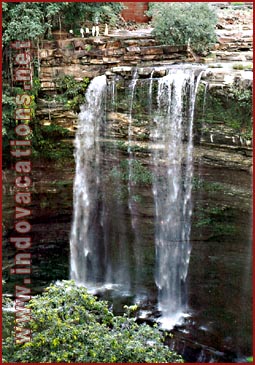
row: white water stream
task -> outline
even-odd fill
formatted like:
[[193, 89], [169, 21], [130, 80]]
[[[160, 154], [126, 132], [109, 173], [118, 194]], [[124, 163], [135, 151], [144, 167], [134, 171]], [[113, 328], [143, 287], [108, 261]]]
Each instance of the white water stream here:
[[[196, 67], [181, 66], [169, 68], [167, 76], [158, 79], [157, 109], [153, 111], [152, 88], [155, 82], [152, 71], [148, 85], [149, 114], [153, 124], [151, 137], [155, 146], [152, 151], [153, 177], [153, 192], [155, 208], [155, 280], [158, 291], [158, 308], [161, 313], [160, 321], [163, 327], [170, 328], [179, 321], [187, 310], [186, 280], [188, 271], [191, 248], [189, 242], [192, 210], [191, 197], [193, 170], [193, 123], [196, 92], [202, 72]], [[95, 220], [99, 219], [96, 213], [98, 206], [101, 174], [100, 169], [100, 147], [99, 143], [100, 129], [105, 120], [106, 76], [99, 76], [92, 80], [87, 91], [85, 103], [82, 107], [79, 117], [79, 127], [75, 138], [76, 154], [76, 172], [74, 186], [74, 212], [70, 243], [71, 249], [71, 276], [77, 283], [85, 285], [89, 288], [101, 286], [109, 287], [113, 286], [131, 288], [128, 259], [122, 255], [126, 250], [120, 242], [119, 247], [122, 252], [117, 253], [122, 264], [112, 266], [111, 259], [110, 244], [104, 240], [100, 240], [95, 232]], [[133, 122], [132, 115], [135, 92], [137, 87], [138, 73], [136, 69], [129, 87], [130, 98], [128, 134], [128, 205], [135, 242], [139, 240], [139, 230], [133, 198], [133, 188], [132, 183], [134, 155], [131, 148], [131, 143], [135, 137], [132, 132]], [[116, 86], [114, 80], [111, 85], [112, 101], [115, 110]], [[101, 225], [105, 224], [104, 211], [101, 215]], [[135, 260], [136, 266], [141, 264], [138, 256]], [[138, 274], [142, 268], [138, 267], [134, 271]], [[102, 227], [103, 232], [108, 227]], [[139, 242], [133, 243], [139, 246]]]

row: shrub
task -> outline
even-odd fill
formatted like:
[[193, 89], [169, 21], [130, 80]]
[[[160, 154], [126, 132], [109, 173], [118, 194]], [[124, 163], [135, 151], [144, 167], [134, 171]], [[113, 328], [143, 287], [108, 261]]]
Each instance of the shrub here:
[[234, 64], [233, 67], [233, 69], [238, 70], [252, 70], [253, 66], [252, 64], [242, 65], [244, 64]]
[[[50, 286], [43, 294], [32, 299], [29, 304], [31, 310], [32, 318], [29, 323], [32, 330], [32, 341], [21, 345], [15, 345], [10, 337], [7, 342], [9, 347], [4, 349], [6, 362], [78, 362], [82, 363], [93, 362], [140, 362], [148, 363], [161, 362], [183, 362], [182, 358], [163, 344], [164, 337], [158, 328], [147, 325], [137, 325], [135, 318], [130, 318], [127, 314], [115, 317], [105, 301], [98, 301], [96, 297], [90, 295], [84, 287], [77, 287], [73, 281], [63, 281]], [[128, 308], [135, 310], [136, 306]]]
[[170, 3], [151, 3], [148, 15], [152, 17], [152, 25], [154, 28], [154, 33], [161, 43], [172, 45], [182, 45], [190, 43], [191, 48], [198, 53], [201, 53], [208, 50], [210, 44], [216, 42], [215, 28], [217, 22], [217, 18], [214, 11], [208, 4], [198, 3], [168, 2]]
[[69, 109], [79, 112], [80, 108], [80, 105], [84, 103], [85, 97], [85, 93], [90, 81], [88, 77], [84, 77], [82, 81], [76, 81], [74, 77], [69, 75], [59, 77], [56, 81], [56, 85], [62, 95], [62, 98], [67, 100], [66, 105]]
[[[143, 166], [141, 162], [137, 160], [131, 160], [131, 162], [127, 161], [129, 160], [125, 160], [120, 162], [119, 168], [115, 167], [112, 170], [110, 175], [114, 178], [120, 179], [125, 182], [129, 181], [130, 178], [133, 184], [140, 184], [148, 185], [152, 183], [152, 174], [147, 167]], [[129, 169], [131, 169], [131, 177], [130, 173]], [[126, 148], [125, 144], [123, 148]]]
[[51, 160], [70, 158], [73, 156], [73, 148], [72, 144], [63, 142], [63, 138], [68, 138], [69, 134], [69, 130], [61, 126], [55, 125], [57, 124], [45, 125], [43, 126], [39, 124], [35, 124], [33, 128], [33, 157], [42, 157]]

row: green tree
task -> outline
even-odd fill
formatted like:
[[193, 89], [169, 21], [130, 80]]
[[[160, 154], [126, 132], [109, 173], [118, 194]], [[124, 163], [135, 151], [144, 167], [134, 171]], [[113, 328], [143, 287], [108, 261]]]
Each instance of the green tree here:
[[80, 25], [87, 21], [93, 21], [96, 17], [101, 22], [107, 22], [111, 24], [115, 24], [123, 7], [122, 3], [114, 2], [91, 3], [81, 2], [64, 2], [60, 3], [26, 2], [8, 3], [4, 2], [2, 6], [3, 12], [3, 44], [7, 46], [11, 40], [23, 40], [30, 39], [35, 41], [35, 42], [45, 36], [50, 34], [52, 29], [62, 28], [68, 31], [70, 27], [79, 29]]
[[217, 18], [213, 9], [211, 9], [209, 5], [205, 3], [196, 3], [171, 2], [167, 3], [151, 3], [148, 15], [152, 16], [152, 25], [154, 28], [154, 33], [161, 43], [169, 45], [184, 45], [190, 43], [191, 48], [198, 53], [202, 53], [203, 51], [207, 51], [211, 43], [215, 43], [216, 39], [215, 30], [215, 26], [217, 22]]
[[38, 3], [3, 3], [3, 41], [4, 45], [9, 45], [9, 42], [16, 40], [25, 40], [29, 39], [34, 40], [44, 35], [47, 30], [51, 25], [45, 21], [44, 13], [42, 9]]
[[[11, 337], [5, 341], [4, 354], [5, 361], [10, 362], [77, 362], [81, 363], [94, 362], [108, 362], [112, 363], [121, 362], [162, 363], [175, 362], [179, 363], [183, 362], [182, 358], [163, 344], [164, 337], [158, 328], [144, 324], [138, 325], [135, 319], [126, 314], [122, 316], [114, 316], [106, 301], [98, 301], [96, 297], [90, 295], [84, 287], [78, 287], [71, 281], [63, 281], [49, 287], [43, 294], [32, 299], [29, 304], [32, 317], [30, 324], [33, 333], [32, 341], [22, 345], [15, 345]], [[129, 308], [129, 312], [137, 308], [135, 306]]]

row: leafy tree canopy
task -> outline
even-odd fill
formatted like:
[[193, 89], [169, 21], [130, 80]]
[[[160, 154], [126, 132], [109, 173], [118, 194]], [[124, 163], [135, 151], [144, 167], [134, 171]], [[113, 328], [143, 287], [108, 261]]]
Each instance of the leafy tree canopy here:
[[215, 30], [215, 26], [217, 22], [217, 18], [215, 12], [208, 4], [204, 3], [164, 2], [166, 3], [151, 3], [148, 15], [152, 16], [152, 25], [154, 28], [154, 34], [163, 44], [176, 45], [182, 45], [190, 43], [191, 48], [199, 53], [207, 50], [210, 44], [216, 42]]
[[[32, 341], [22, 345], [14, 345], [12, 337], [7, 340], [4, 347], [4, 360], [10, 362], [77, 362], [82, 363], [93, 362], [121, 363], [129, 362], [154, 363], [183, 362], [182, 358], [163, 344], [164, 337], [157, 327], [152, 327], [146, 324], [138, 325], [135, 319], [126, 314], [122, 316], [114, 316], [105, 301], [98, 301], [96, 297], [90, 295], [84, 287], [78, 287], [71, 281], [63, 281], [55, 284], [46, 289], [45, 293], [36, 297], [30, 301], [29, 306], [31, 310], [32, 318], [30, 324], [33, 333]], [[135, 308], [129, 307], [129, 312]]]
[[119, 14], [123, 7], [121, 3], [115, 2], [90, 3], [82, 2], [73, 2], [47, 3], [41, 2], [24, 2], [8, 3], [4, 2], [2, 6], [3, 12], [3, 43], [6, 44], [13, 40], [23, 40], [30, 39], [34, 40], [49, 34], [52, 29], [60, 28], [68, 30], [71, 28], [74, 29], [79, 29], [80, 26], [87, 21], [93, 21], [96, 17], [99, 22], [107, 22], [111, 24], [116, 22]]

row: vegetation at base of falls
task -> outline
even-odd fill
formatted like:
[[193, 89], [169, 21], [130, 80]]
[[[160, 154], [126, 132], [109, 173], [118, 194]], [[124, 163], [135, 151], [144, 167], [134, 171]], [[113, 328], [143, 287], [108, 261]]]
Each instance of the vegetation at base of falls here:
[[[14, 327], [14, 323], [13, 306], [13, 302], [10, 298], [3, 294], [2, 299], [2, 321], [3, 327], [2, 325], [3, 332], [2, 330], [3, 347], [5, 344], [5, 339], [10, 337], [11, 335], [12, 337], [12, 330]], [[5, 281], [3, 279], [2, 281], [2, 287], [6, 286], [5, 285]]]
[[94, 296], [89, 294], [84, 287], [78, 286], [72, 281], [62, 281], [50, 286], [43, 294], [31, 299], [27, 306], [31, 311], [31, 320], [24, 325], [31, 329], [33, 335], [31, 341], [24, 344], [14, 344], [14, 334], [10, 335], [4, 342], [3, 355], [4, 362], [42, 362], [93, 363], [97, 362], [108, 363], [131, 363], [135, 362], [148, 363], [183, 363], [183, 359], [164, 344], [164, 340], [167, 335], [161, 332], [156, 325], [152, 327], [146, 324], [138, 325], [135, 318], [130, 315], [138, 306], [127, 307], [127, 313], [122, 316], [115, 316], [108, 306], [107, 302], [99, 300]]
[[210, 192], [219, 191], [223, 191], [227, 188], [222, 183], [216, 182], [210, 182], [203, 180], [205, 179], [197, 178], [193, 178], [192, 183], [192, 187], [194, 191], [202, 189], [204, 191]]
[[33, 129], [33, 141], [32, 139], [33, 147], [33, 157], [43, 157], [49, 160], [52, 160], [66, 158], [71, 158], [73, 155], [73, 145], [70, 143], [66, 143], [62, 141], [63, 138], [68, 137], [69, 131], [61, 126], [54, 124], [43, 126], [35, 122]]
[[201, 83], [197, 95], [196, 118], [197, 123], [201, 123], [205, 122], [211, 124], [223, 123], [226, 126], [231, 128], [241, 136], [249, 139], [252, 138], [252, 88], [244, 88], [236, 83], [231, 86], [223, 89], [213, 88], [209, 90], [205, 91], [205, 85]]
[[56, 81], [56, 86], [58, 90], [61, 94], [60, 96], [60, 100], [64, 103], [67, 108], [72, 110], [76, 112], [79, 112], [80, 108], [79, 108], [84, 102], [85, 97], [85, 93], [89, 84], [90, 80], [89, 78], [85, 77], [84, 77], [82, 81], [77, 81], [74, 77], [69, 75], [59, 77]]
[[125, 182], [129, 181], [131, 178], [131, 183], [139, 185], [148, 185], [152, 183], [152, 174], [141, 162], [137, 160], [133, 160], [129, 161], [128, 160], [125, 160], [121, 161], [118, 167], [114, 167], [111, 171], [110, 174], [110, 178], [117, 181], [121, 180]]
[[216, 43], [215, 27], [217, 23], [217, 17], [215, 12], [208, 4], [200, 3], [189, 3], [179, 2], [159, 3], [150, 3], [150, 7], [148, 12], [148, 16], [152, 16], [152, 27], [154, 28], [153, 32], [156, 37], [162, 44], [173, 45], [185, 45], [189, 44], [193, 50], [199, 54], [203, 54], [209, 51], [211, 44]]
[[[130, 146], [125, 142], [119, 141], [118, 143], [117, 141], [117, 148], [122, 151], [128, 153], [129, 149], [131, 153], [139, 152], [143, 153], [148, 152], [148, 148], [135, 144], [133, 144]], [[136, 135], [136, 139], [138, 139], [137, 137]], [[116, 144], [114, 144], [115, 145], [116, 147]]]
[[229, 206], [223, 205], [212, 206], [214, 207], [199, 208], [196, 214], [194, 226], [198, 228], [209, 228], [214, 236], [219, 236], [232, 235], [236, 233], [236, 229], [235, 225], [230, 222], [233, 217], [233, 211]]
[[143, 204], [143, 196], [139, 192], [135, 193], [132, 190], [132, 196], [130, 196], [130, 192], [127, 183], [130, 182], [134, 186], [140, 187], [141, 186], [147, 186], [152, 184], [153, 175], [149, 169], [143, 165], [140, 161], [136, 160], [131, 160], [130, 162], [127, 160], [122, 160], [118, 166], [113, 167], [108, 176], [112, 186], [114, 186], [113, 192], [113, 196], [120, 202], [124, 202], [128, 199], [131, 199], [134, 203]]

